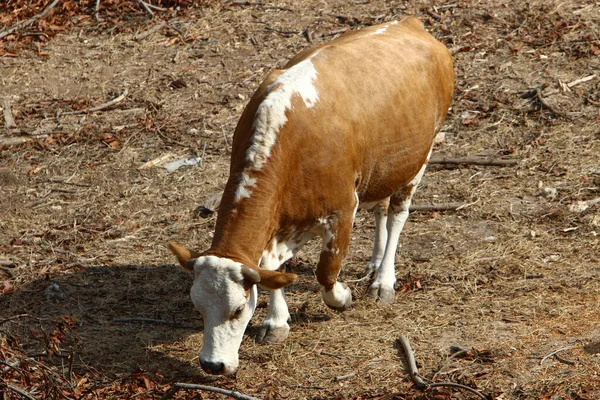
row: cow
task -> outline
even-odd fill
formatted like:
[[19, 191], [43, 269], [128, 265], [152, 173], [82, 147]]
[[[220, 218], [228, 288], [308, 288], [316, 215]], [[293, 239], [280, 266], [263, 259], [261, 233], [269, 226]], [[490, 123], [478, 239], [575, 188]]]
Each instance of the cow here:
[[283, 289], [296, 281], [298, 276], [280, 269], [306, 242], [315, 237], [322, 237], [322, 248], [315, 275], [322, 288], [322, 300], [331, 308], [345, 311], [352, 303], [352, 291], [337, 279], [348, 250], [354, 218], [359, 208], [374, 209], [375, 223], [374, 250], [366, 268], [374, 276], [367, 295], [387, 304], [394, 300], [395, 259], [399, 236], [407, 219], [412, 196], [423, 175], [431, 153], [434, 137], [441, 127], [451, 103], [454, 85], [453, 60], [446, 47], [431, 36], [417, 18], [407, 17], [401, 20], [349, 32], [329, 42], [297, 54], [282, 69], [273, 71], [258, 88], [244, 110], [234, 133], [229, 177], [223, 194], [211, 247], [200, 253], [170, 242], [169, 247], [183, 267], [195, 274], [190, 298], [204, 319], [204, 342], [200, 354], [200, 367], [209, 374], [233, 374], [239, 366], [239, 350], [245, 330], [257, 306], [257, 285], [270, 291], [270, 304], [259, 341], [273, 343], [284, 341], [289, 335], [289, 314]]

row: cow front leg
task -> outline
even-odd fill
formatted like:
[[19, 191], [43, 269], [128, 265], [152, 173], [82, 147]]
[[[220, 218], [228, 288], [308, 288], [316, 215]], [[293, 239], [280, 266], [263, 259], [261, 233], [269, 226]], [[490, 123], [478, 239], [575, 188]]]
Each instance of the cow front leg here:
[[258, 337], [258, 342], [265, 344], [271, 344], [283, 342], [288, 338], [290, 330], [288, 322], [290, 320], [290, 316], [283, 288], [270, 291], [270, 299], [268, 313], [261, 327]]
[[[290, 320], [290, 316], [285, 296], [284, 289], [270, 290], [270, 300], [267, 315], [262, 325], [257, 339], [260, 343], [267, 344], [279, 343], [285, 341], [289, 335], [290, 329], [288, 322]], [[277, 246], [277, 241], [273, 240], [270, 244], [269, 250], [264, 253], [260, 263], [261, 268], [269, 270], [278, 270], [293, 254], [299, 244], [284, 243], [283, 246]]]
[[425, 164], [421, 170], [413, 180], [405, 187], [391, 196], [386, 224], [387, 234], [387, 239], [383, 258], [376, 270], [374, 280], [369, 289], [368, 295], [372, 298], [380, 301], [384, 303], [389, 303], [393, 302], [395, 294], [394, 286], [396, 282], [395, 273], [395, 261], [399, 238], [409, 214], [409, 210], [412, 198], [421, 179], [425, 169]]
[[353, 211], [336, 219], [330, 219], [324, 224], [323, 247], [317, 267], [316, 275], [319, 283], [323, 286], [322, 291], [322, 297], [326, 305], [331, 308], [342, 311], [350, 307], [352, 303], [352, 294], [350, 289], [344, 284], [337, 281], [341, 266], [342, 261], [347, 254], [351, 234], [353, 215]]

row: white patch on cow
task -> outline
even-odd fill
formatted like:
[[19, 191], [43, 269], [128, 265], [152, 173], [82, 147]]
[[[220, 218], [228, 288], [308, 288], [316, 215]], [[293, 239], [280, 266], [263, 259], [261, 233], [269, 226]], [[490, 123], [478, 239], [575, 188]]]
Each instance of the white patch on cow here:
[[388, 29], [388, 25], [386, 25], [378, 29], [374, 32], [374, 35], [382, 34]]
[[373, 202], [361, 202], [359, 205], [359, 209], [364, 210], [370, 210], [374, 207], [379, 203], [379, 201], [375, 201]]
[[[242, 264], [229, 259], [212, 256], [205, 256], [197, 259], [194, 265], [195, 278], [190, 293], [192, 301], [197, 309], [202, 315], [204, 322], [204, 341], [200, 356], [201, 365], [222, 365], [222, 369], [216, 373], [225, 374], [232, 374], [237, 370], [239, 363], [238, 353], [246, 327], [256, 309], [256, 286], [251, 291], [248, 298], [243, 286]], [[236, 313], [237, 309], [242, 312]]]
[[338, 309], [344, 308], [352, 302], [352, 296], [351, 291], [348, 287], [344, 285], [339, 282], [336, 282], [333, 287], [332, 290], [328, 291], [323, 290], [322, 295], [323, 301], [329, 306]]
[[[270, 156], [280, 130], [287, 122], [286, 111], [292, 109], [292, 99], [295, 94], [299, 95], [307, 108], [312, 108], [317, 102], [319, 98], [315, 85], [317, 74], [314, 64], [311, 60], [318, 53], [315, 53], [308, 58], [291, 67], [281, 74], [267, 89], [267, 94], [258, 107], [254, 118], [252, 142], [246, 154], [247, 166], [243, 173], [250, 178], [252, 171], [260, 171]], [[248, 180], [242, 179], [236, 192], [236, 201], [249, 196], [252, 191], [247, 187]], [[255, 178], [252, 184], [256, 184]]]
[[238, 201], [244, 198], [249, 198], [252, 192], [251, 188], [253, 188], [256, 184], [256, 179], [249, 176], [247, 172], [243, 172], [240, 181], [239, 185], [236, 190], [235, 195], [235, 200]]
[[[269, 270], [277, 270], [284, 263], [292, 257], [298, 249], [316, 235], [312, 230], [305, 232], [296, 231], [290, 226], [291, 231], [287, 238], [275, 237], [271, 243], [271, 248], [264, 250], [259, 264], [261, 268]], [[263, 326], [269, 330], [280, 328], [285, 328], [289, 329], [288, 321], [290, 318], [288, 307], [285, 298], [284, 289], [272, 290], [270, 296], [269, 307], [266, 318], [263, 322]]]

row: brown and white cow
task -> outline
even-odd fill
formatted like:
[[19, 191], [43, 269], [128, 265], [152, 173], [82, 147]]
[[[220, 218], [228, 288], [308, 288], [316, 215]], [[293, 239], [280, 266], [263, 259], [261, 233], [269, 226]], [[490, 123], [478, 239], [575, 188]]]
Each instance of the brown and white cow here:
[[431, 152], [434, 137], [444, 120], [452, 99], [454, 78], [452, 58], [446, 48], [429, 34], [415, 17], [408, 18], [348, 33], [330, 42], [298, 54], [283, 69], [273, 71], [259, 87], [242, 114], [234, 134], [230, 173], [220, 207], [213, 240], [209, 249], [199, 254], [172, 243], [168, 244], [182, 266], [195, 274], [190, 298], [204, 318], [204, 343], [200, 355], [201, 367], [210, 374], [232, 374], [238, 367], [238, 352], [246, 326], [255, 310], [258, 284], [271, 291], [269, 311], [263, 325], [263, 342], [270, 343], [286, 340], [289, 332], [289, 313], [282, 289], [296, 281], [297, 275], [278, 271], [309, 239], [318, 236], [322, 238], [322, 249], [316, 271], [317, 280], [322, 286], [322, 298], [328, 306], [341, 310], [348, 308], [352, 301], [351, 289], [336, 280], [348, 250], [353, 222], [358, 208], [375, 208], [376, 229], [373, 253], [367, 267], [375, 273], [368, 295], [386, 303], [394, 299], [395, 257], [400, 233], [407, 218], [412, 196], [423, 174]]

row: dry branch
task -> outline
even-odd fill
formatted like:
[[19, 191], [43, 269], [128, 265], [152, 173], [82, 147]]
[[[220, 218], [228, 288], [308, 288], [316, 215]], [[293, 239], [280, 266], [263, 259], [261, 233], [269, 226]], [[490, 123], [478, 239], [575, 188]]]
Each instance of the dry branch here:
[[102, 104], [98, 106], [82, 110], [70, 111], [62, 113], [62, 115], [73, 115], [84, 114], [103, 110], [108, 108], [123, 101], [128, 94], [128, 90], [126, 87], [123, 92], [118, 96], [108, 102]]
[[198, 390], [208, 391], [223, 394], [239, 400], [259, 400], [259, 399], [237, 392], [209, 386], [194, 384], [179, 383], [175, 383], [173, 386], [160, 400], [166, 400], [171, 398], [177, 391], [181, 389]]
[[36, 21], [36, 20], [44, 18], [59, 2], [61, 0], [55, 0], [45, 8], [42, 12], [37, 14], [30, 18], [7, 29], [0, 32], [0, 39], [1, 39], [7, 36], [20, 29], [27, 27]]
[[488, 400], [488, 397], [476, 390], [468, 386], [451, 382], [440, 382], [428, 384], [424, 382], [424, 381], [420, 376], [417, 369], [413, 351], [408, 340], [405, 336], [401, 335], [398, 340], [403, 348], [406, 357], [410, 378], [418, 389], [423, 391], [438, 387], [450, 387], [462, 389], [474, 394], [484, 400]]
[[28, 392], [23, 389], [5, 382], [0, 382], [0, 387], [4, 386], [9, 389], [30, 400], [38, 400], [38, 398], [32, 395]]
[[[427, 204], [413, 204], [409, 207], [411, 212], [429, 211], [444, 211], [457, 210], [463, 208], [469, 204], [465, 202], [449, 202], [451, 203]], [[196, 215], [200, 216], [202, 218], [206, 218], [218, 210], [221, 200], [223, 192], [222, 191], [213, 195], [194, 211]]]
[[591, 75], [580, 79], [578, 79], [567, 84], [567, 88], [571, 88], [579, 84], [595, 79], [598, 76], [594, 74]]
[[22, 144], [31, 141], [35, 140], [44, 139], [48, 137], [48, 135], [44, 134], [45, 135], [27, 136], [22, 136], [12, 137], [1, 139], [0, 140], [0, 146], [6, 146]]
[[194, 326], [182, 325], [177, 323], [164, 320], [158, 320], [146, 318], [118, 318], [111, 320], [114, 322], [133, 322], [150, 323], [162, 325], [165, 325], [176, 328], [189, 329], [195, 330], [199, 330], [202, 328], [199, 326]]
[[473, 165], [496, 166], [509, 166], [518, 164], [519, 160], [515, 159], [503, 159], [483, 158], [477, 157], [455, 158], [447, 158], [434, 158], [430, 159], [429, 164], [448, 165]]
[[156, 24], [148, 29], [135, 35], [133, 39], [137, 41], [141, 40], [149, 36], [163, 28], [167, 24], [166, 21], [160, 21], [160, 22]]
[[405, 336], [401, 335], [399, 338], [400, 345], [401, 344], [405, 354], [410, 377], [411, 379], [418, 389], [422, 390], [426, 389], [428, 385], [423, 380], [420, 376], [419, 376], [413, 351], [408, 340]]
[[16, 125], [11, 109], [10, 99], [6, 98], [2, 100], [2, 104], [4, 116], [5, 125], [7, 129], [11, 129], [16, 127]]
[[101, 0], [96, 0], [95, 7], [95, 17], [96, 21], [100, 22], [99, 13], [100, 4]]
[[465, 202], [450, 202], [452, 203], [430, 204], [422, 204], [424, 205], [416, 204], [412, 204], [410, 207], [410, 212], [429, 211], [442, 211], [457, 210], [463, 208], [469, 204]]

